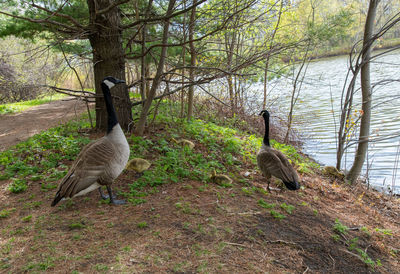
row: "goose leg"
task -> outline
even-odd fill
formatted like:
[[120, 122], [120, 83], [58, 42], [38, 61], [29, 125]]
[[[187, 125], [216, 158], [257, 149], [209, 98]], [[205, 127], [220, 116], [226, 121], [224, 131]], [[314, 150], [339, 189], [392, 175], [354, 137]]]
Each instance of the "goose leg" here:
[[114, 199], [111, 188], [112, 187], [107, 185], [106, 187], [109, 194], [110, 199], [110, 203], [116, 205], [121, 205], [126, 203], [126, 201], [124, 200], [118, 200]]
[[[100, 187], [99, 189], [98, 187], [100, 195], [103, 200], [105, 200], [109, 199], [109, 195], [103, 194], [102, 187]], [[116, 197], [114, 194], [112, 198], [115, 199]]]
[[271, 176], [268, 176], [267, 179], [267, 189], [270, 194], [271, 192], [270, 186]]

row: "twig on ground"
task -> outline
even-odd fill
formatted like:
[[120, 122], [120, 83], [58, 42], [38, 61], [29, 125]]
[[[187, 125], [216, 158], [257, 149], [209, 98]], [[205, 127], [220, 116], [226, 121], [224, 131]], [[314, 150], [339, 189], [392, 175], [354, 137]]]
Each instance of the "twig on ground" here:
[[335, 268], [335, 261], [332, 257], [330, 253], [328, 253], [329, 257], [331, 258], [333, 262], [332, 269], [333, 271]]
[[236, 243], [226, 242], [222, 242], [225, 244], [236, 246], [245, 247], [247, 248], [248, 246], [242, 244]]
[[228, 212], [228, 214], [232, 215], [236, 214], [237, 215], [257, 215], [263, 213], [260, 211], [251, 211], [247, 212], [238, 212], [240, 213], [234, 212]]
[[273, 240], [275, 241], [264, 240], [264, 243], [277, 244], [283, 244], [296, 246], [300, 247], [303, 252], [304, 252], [304, 250], [302, 246], [298, 243], [294, 242], [289, 242], [282, 240]]
[[363, 258], [360, 256], [356, 254], [345, 249], [340, 249], [341, 251], [345, 251], [344, 252], [349, 254], [357, 258], [363, 262], [364, 262]]

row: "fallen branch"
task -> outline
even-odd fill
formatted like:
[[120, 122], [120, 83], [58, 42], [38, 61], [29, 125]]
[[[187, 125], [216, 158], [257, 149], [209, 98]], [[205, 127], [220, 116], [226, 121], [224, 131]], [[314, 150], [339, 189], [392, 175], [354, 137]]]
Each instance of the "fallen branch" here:
[[349, 254], [357, 258], [364, 263], [364, 259], [360, 256], [356, 254], [345, 249], [340, 249], [341, 251], [345, 251], [344, 252]]

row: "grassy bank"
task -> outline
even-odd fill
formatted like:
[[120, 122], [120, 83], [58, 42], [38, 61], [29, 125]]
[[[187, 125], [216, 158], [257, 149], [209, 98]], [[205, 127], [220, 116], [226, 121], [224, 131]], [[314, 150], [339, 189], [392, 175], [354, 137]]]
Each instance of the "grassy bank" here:
[[36, 106], [56, 100], [59, 100], [66, 97], [66, 95], [60, 94], [56, 94], [52, 95], [48, 95], [44, 97], [32, 100], [25, 101], [21, 102], [5, 104], [0, 105], [0, 114], [9, 114], [21, 112], [32, 107]]
[[[0, 154], [1, 190], [0, 195], [1, 271], [12, 273], [18, 272], [115, 273], [149, 272], [254, 273], [269, 272], [273, 273], [314, 271], [319, 272], [381, 272], [394, 273], [399, 268], [399, 226], [397, 217], [400, 212], [398, 200], [390, 200], [381, 194], [368, 191], [361, 185], [350, 187], [337, 179], [321, 176], [317, 165], [300, 154], [294, 147], [272, 142], [274, 147], [284, 152], [296, 167], [301, 177], [302, 187], [297, 192], [287, 191], [278, 181], [272, 184], [275, 189], [271, 194], [264, 190], [265, 180], [256, 167], [255, 156], [262, 138], [222, 124], [198, 119], [189, 122], [171, 117], [177, 110], [173, 104], [163, 102], [158, 114], [145, 136], [126, 135], [132, 152], [130, 157], [141, 157], [150, 161], [153, 165], [141, 175], [126, 169], [113, 185], [118, 194], [129, 201], [125, 206], [112, 206], [98, 199], [98, 193], [94, 192], [82, 197], [61, 202], [55, 209], [50, 207], [59, 179], [63, 177], [82, 146], [104, 134], [89, 131], [89, 124], [85, 118], [48, 130]], [[209, 179], [212, 170], [228, 175], [234, 182], [217, 185]], [[194, 149], [175, 143], [173, 140], [187, 139], [195, 144]]]

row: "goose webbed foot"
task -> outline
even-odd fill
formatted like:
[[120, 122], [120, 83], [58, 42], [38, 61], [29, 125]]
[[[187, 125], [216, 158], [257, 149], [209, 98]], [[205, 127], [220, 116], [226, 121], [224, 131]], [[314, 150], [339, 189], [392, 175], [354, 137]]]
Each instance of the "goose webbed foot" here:
[[111, 198], [110, 203], [116, 205], [121, 205], [126, 204], [126, 201], [124, 200], [118, 200], [112, 199]]
[[109, 194], [110, 200], [110, 204], [118, 205], [122, 205], [127, 203], [126, 202], [125, 200], [116, 200], [114, 194], [113, 196], [111, 188], [112, 187], [108, 186], [106, 187]]
[[134, 176], [135, 179], [138, 179], [144, 175], [144, 173], [143, 172], [138, 172], [140, 173], [136, 173]]
[[[100, 195], [103, 200], [106, 200], [110, 198], [110, 196], [106, 194], [104, 194], [101, 187], [100, 186], [99, 191]], [[114, 195], [111, 197], [114, 199], [117, 197]]]

